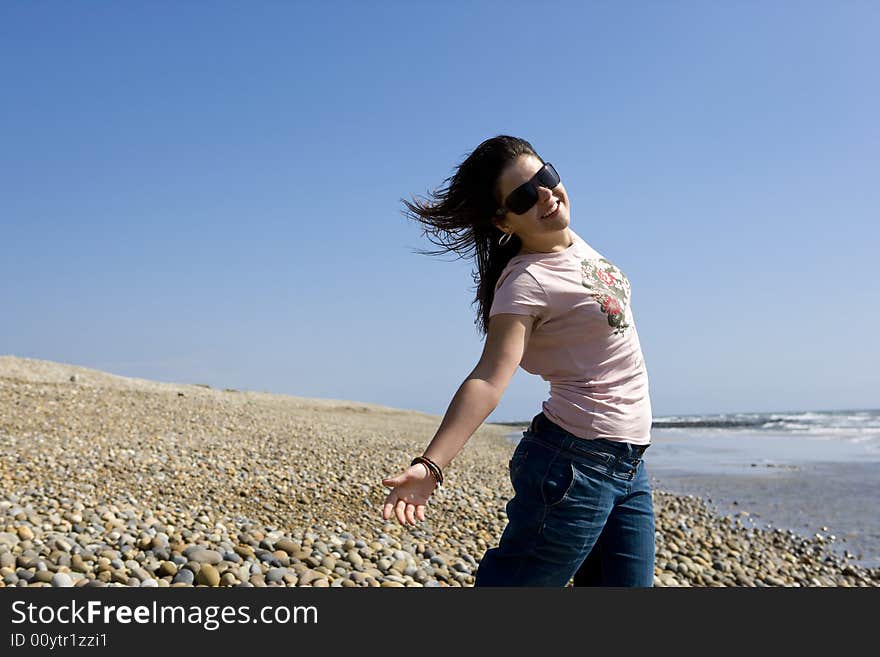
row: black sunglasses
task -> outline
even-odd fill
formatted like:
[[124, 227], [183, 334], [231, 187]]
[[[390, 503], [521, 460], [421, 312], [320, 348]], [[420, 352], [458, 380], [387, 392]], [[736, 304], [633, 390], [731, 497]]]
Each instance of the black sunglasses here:
[[496, 215], [503, 215], [507, 211], [520, 215], [531, 209], [540, 198], [536, 187], [541, 186], [553, 189], [560, 183], [560, 176], [552, 165], [548, 161], [535, 175], [532, 179], [519, 186], [508, 195], [501, 208], [496, 211]]

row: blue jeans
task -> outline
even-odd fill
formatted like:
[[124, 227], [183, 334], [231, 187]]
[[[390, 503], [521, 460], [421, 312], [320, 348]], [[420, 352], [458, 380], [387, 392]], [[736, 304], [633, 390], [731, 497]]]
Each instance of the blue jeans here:
[[573, 577], [575, 586], [649, 587], [653, 585], [654, 565], [654, 515], [649, 480], [641, 457], [647, 447], [603, 439], [585, 440], [566, 431], [539, 413], [523, 436], [510, 461], [510, 475], [515, 494], [506, 507], [508, 522], [497, 547], [486, 550], [476, 574], [475, 586], [541, 586], [564, 587]]

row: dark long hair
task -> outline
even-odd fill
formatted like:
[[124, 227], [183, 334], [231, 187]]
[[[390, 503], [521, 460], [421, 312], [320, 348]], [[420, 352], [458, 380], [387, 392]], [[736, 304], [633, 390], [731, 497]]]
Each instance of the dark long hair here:
[[433, 243], [443, 248], [435, 251], [416, 251], [426, 255], [441, 255], [455, 251], [460, 258], [474, 258], [477, 269], [472, 275], [476, 288], [477, 317], [475, 323], [484, 335], [488, 333], [489, 313], [494, 297], [494, 289], [500, 275], [511, 258], [520, 250], [521, 241], [515, 234], [501, 247], [497, 243], [503, 232], [491, 222], [500, 204], [497, 187], [498, 178], [505, 167], [521, 155], [532, 155], [541, 159], [530, 143], [522, 139], [501, 134], [483, 142], [457, 166], [453, 175], [443, 181], [449, 185], [431, 192], [431, 199], [415, 200], [415, 204], [401, 198], [407, 209], [405, 216], [422, 224], [423, 234]]

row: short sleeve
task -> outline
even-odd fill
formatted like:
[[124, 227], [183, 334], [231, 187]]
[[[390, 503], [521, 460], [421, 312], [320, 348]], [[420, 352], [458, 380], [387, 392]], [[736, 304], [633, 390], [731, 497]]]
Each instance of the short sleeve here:
[[504, 313], [527, 315], [540, 318], [547, 307], [547, 298], [544, 290], [534, 276], [526, 270], [511, 271], [501, 277], [496, 288], [493, 301], [490, 309], [489, 316]]

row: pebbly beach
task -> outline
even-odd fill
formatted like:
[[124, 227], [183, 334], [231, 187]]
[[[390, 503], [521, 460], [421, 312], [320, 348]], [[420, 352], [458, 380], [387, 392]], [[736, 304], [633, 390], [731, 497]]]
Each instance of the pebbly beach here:
[[[496, 545], [505, 524], [505, 503], [513, 494], [508, 472], [511, 426], [483, 424], [454, 461], [428, 507], [426, 521], [411, 529], [380, 519], [387, 490], [380, 480], [398, 471], [426, 446], [440, 422], [439, 416], [354, 401], [320, 399], [128, 378], [74, 365], [0, 355], [0, 587], [207, 586], [420, 587], [470, 587], [484, 549]], [[822, 537], [807, 538], [786, 530], [753, 527], [714, 511], [701, 497], [655, 490], [656, 538], [655, 586], [879, 586], [880, 568], [866, 568], [831, 550]]]

